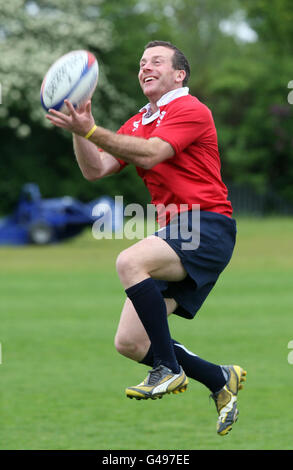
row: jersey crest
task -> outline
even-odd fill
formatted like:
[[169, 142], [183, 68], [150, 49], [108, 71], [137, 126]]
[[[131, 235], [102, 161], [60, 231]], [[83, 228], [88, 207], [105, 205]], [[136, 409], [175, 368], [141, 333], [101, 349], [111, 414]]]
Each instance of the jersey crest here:
[[134, 121], [133, 123], [133, 127], [132, 132], [135, 132], [138, 128], [141, 121], [142, 120], [137, 120], [139, 121]]

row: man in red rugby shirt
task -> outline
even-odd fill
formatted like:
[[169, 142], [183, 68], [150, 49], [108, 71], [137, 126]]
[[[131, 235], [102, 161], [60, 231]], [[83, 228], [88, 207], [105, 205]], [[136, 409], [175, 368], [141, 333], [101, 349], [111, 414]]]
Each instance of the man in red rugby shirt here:
[[[167, 318], [172, 313], [190, 319], [194, 317], [230, 259], [234, 248], [236, 232], [236, 225], [232, 217], [232, 207], [227, 198], [227, 190], [221, 178], [216, 130], [210, 110], [196, 98], [190, 95], [186, 86], [190, 73], [189, 64], [183, 53], [172, 44], [162, 41], [153, 41], [146, 46], [141, 60], [138, 77], [141, 89], [150, 102], [130, 119], [115, 133], [96, 125], [92, 115], [90, 100], [83, 109], [77, 110], [67, 101], [69, 116], [53, 110], [46, 117], [55, 125], [73, 132], [74, 149], [82, 174], [89, 180], [97, 180], [107, 175], [119, 172], [126, 164], [135, 164], [138, 173], [150, 191], [152, 202], [158, 209], [158, 219], [162, 229], [120, 253], [117, 260], [117, 272], [127, 294], [115, 340], [116, 349], [125, 356], [153, 367], [144, 381], [126, 389], [126, 396], [137, 399], [160, 398], [167, 393], [179, 393], [186, 389], [188, 382], [187, 376], [201, 382], [210, 389], [218, 411], [217, 432], [221, 435], [227, 434], [237, 419], [237, 394], [247, 373], [239, 366], [222, 366], [205, 361], [171, 338]], [[193, 249], [183, 248], [181, 232], [198, 233], [198, 227], [193, 226], [194, 208], [200, 205], [200, 243]], [[179, 228], [175, 239], [170, 234], [172, 224]], [[167, 215], [166, 206], [172, 207]]]

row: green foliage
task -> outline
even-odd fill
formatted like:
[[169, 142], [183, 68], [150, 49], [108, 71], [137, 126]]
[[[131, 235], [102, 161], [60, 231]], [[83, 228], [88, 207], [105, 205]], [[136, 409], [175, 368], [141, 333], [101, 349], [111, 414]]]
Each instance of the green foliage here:
[[261, 42], [273, 53], [279, 55], [277, 56], [293, 53], [293, 17], [292, 2], [289, 0], [272, 0], [268, 2], [265, 0], [244, 0], [243, 5], [246, 10], [249, 22], [258, 35]]
[[292, 181], [293, 149], [292, 143], [293, 117], [292, 107], [288, 103], [288, 84], [292, 77], [291, 66], [288, 55], [276, 55], [266, 48], [262, 42], [252, 43], [237, 48], [237, 56], [231, 55], [225, 58], [218, 69], [218, 74], [214, 74], [209, 84], [209, 97], [211, 101], [215, 119], [218, 125], [219, 141], [223, 159], [223, 170], [228, 180], [236, 182], [250, 183], [261, 192], [273, 191], [292, 203], [293, 199]]
[[[289, 0], [275, 0], [271, 2], [249, 0], [242, 2], [231, 0], [225, 2], [193, 0], [178, 1], [174, 0], [170, 2], [174, 9], [173, 24], [174, 40], [185, 52], [191, 63], [192, 73], [190, 84], [191, 93], [196, 95], [212, 110], [218, 132], [219, 143], [222, 160], [222, 172], [225, 181], [251, 184], [260, 192], [274, 191], [293, 204], [293, 143], [292, 139], [293, 131], [292, 108], [287, 101], [289, 81], [293, 78], [291, 65], [293, 26], [291, 19], [292, 7]], [[248, 25], [255, 31], [256, 41], [244, 40], [236, 35], [223, 34], [221, 27], [224, 20], [235, 26], [235, 31], [240, 31], [241, 26]]]
[[[113, 28], [112, 37], [113, 47], [103, 54], [104, 65], [109, 72], [109, 76], [120, 93], [132, 98], [132, 104], [131, 111], [134, 115], [146, 102], [146, 97], [142, 94], [137, 78], [139, 67], [139, 61], [147, 42], [155, 39], [162, 38], [166, 40], [170, 37], [169, 30], [169, 19], [164, 13], [164, 9], [158, 9], [154, 0], [145, 3], [137, 0], [121, 0], [118, 2], [115, 0], [106, 0], [101, 5], [101, 16], [108, 21], [109, 21]], [[130, 116], [125, 113], [124, 114], [125, 120]]]
[[[9, 127], [16, 129], [16, 135], [21, 137], [26, 135], [21, 125], [28, 125], [28, 120], [35, 122], [43, 121], [44, 113], [40, 106], [39, 93], [41, 82], [49, 66], [62, 55], [73, 49], [89, 49], [98, 55], [111, 47], [111, 34], [112, 28], [110, 22], [98, 17], [89, 17], [89, 10], [91, 2], [87, 0], [70, 2], [53, 0], [34, 2], [27, 2], [23, 0], [13, 0], [1, 7], [1, 63], [0, 67], [3, 101], [1, 108], [2, 117], [8, 117], [8, 123]], [[17, 123], [10, 120], [16, 116], [19, 120], [20, 112], [25, 112], [26, 121]], [[107, 86], [102, 82], [103, 92], [107, 92]], [[108, 81], [103, 76], [103, 81]], [[8, 112], [13, 113], [9, 117]], [[27, 135], [30, 129], [26, 129]], [[98, 28], [99, 34], [95, 33]]]

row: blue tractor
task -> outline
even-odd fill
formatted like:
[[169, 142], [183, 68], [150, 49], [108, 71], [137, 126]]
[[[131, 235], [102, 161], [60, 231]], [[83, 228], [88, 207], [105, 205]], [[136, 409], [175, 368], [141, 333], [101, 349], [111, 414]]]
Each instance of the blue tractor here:
[[[115, 223], [113, 230], [119, 228], [118, 225], [123, 223], [123, 207], [115, 207], [113, 199], [106, 196], [87, 203], [83, 203], [69, 196], [65, 196], [60, 198], [42, 199], [39, 187], [34, 183], [27, 183], [22, 188], [16, 208], [12, 214], [0, 220], [0, 244], [9, 245], [21, 245], [26, 244], [45, 245], [58, 242], [75, 236], [83, 231], [85, 227], [90, 226], [99, 218], [93, 214], [93, 210], [98, 204], [102, 204], [104, 208], [109, 206], [109, 213]], [[94, 214], [99, 213], [95, 209]]]

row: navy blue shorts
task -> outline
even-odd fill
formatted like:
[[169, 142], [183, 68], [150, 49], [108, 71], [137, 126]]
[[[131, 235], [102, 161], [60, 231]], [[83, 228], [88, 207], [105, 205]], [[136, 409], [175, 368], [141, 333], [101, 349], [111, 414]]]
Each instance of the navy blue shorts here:
[[178, 255], [187, 273], [186, 279], [178, 282], [171, 282], [159, 280], [155, 281], [160, 289], [164, 298], [172, 298], [176, 300], [178, 306], [174, 313], [188, 319], [192, 319], [200, 308], [216, 282], [219, 276], [231, 259], [235, 243], [236, 235], [236, 223], [234, 219], [214, 212], [202, 211], [198, 212], [196, 216], [200, 224], [196, 223], [195, 219], [192, 214], [193, 210], [185, 213], [180, 214], [176, 221], [172, 220], [166, 227], [155, 232], [154, 235], [159, 236], [165, 240]]

